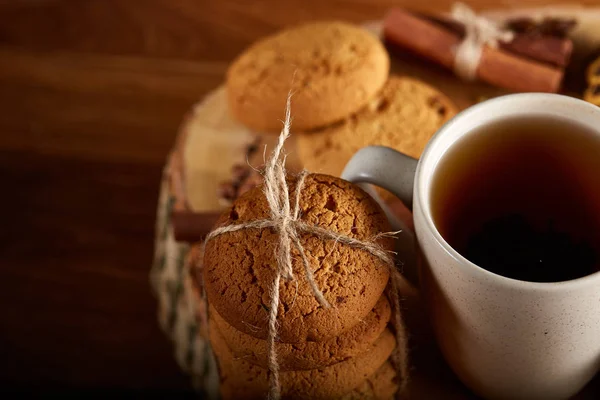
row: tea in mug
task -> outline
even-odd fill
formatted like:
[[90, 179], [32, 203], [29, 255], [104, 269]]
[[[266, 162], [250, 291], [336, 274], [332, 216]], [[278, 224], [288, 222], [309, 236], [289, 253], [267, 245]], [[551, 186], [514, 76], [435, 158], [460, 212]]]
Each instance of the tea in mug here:
[[434, 221], [443, 238], [456, 250], [473, 263], [494, 273], [515, 279], [539, 282], [554, 282], [574, 279], [599, 271], [600, 257], [600, 138], [586, 127], [570, 121], [531, 116], [506, 119], [474, 130], [450, 147], [440, 161], [432, 184], [431, 205]]

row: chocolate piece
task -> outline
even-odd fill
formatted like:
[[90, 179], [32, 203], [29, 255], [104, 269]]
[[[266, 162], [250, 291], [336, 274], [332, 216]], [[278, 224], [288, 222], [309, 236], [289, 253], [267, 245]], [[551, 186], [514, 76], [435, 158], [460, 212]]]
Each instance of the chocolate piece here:
[[256, 153], [260, 149], [261, 137], [257, 137], [245, 147], [245, 163], [235, 164], [231, 169], [231, 179], [221, 183], [217, 193], [220, 200], [224, 200], [226, 204], [230, 203], [239, 197], [243, 193], [262, 182], [262, 177], [249, 165], [247, 163]]
[[222, 182], [219, 186], [218, 191], [218, 197], [229, 201], [231, 201], [238, 197], [237, 196], [237, 189], [234, 184], [228, 181], [229, 182]]
[[562, 38], [566, 38], [576, 25], [576, 19], [552, 18], [545, 18], [541, 23], [538, 28], [541, 35], [546, 35], [558, 37]]
[[531, 32], [535, 30], [537, 26], [536, 22], [532, 18], [526, 17], [520, 17], [522, 18], [517, 18], [506, 21], [505, 28], [510, 30], [516, 33], [527, 33]]
[[526, 17], [507, 20], [505, 24], [505, 28], [509, 29], [516, 33], [534, 36], [550, 36], [560, 38], [567, 38], [569, 34], [576, 25], [577, 23], [575, 19], [557, 18], [553, 18], [549, 17], [545, 18], [540, 22], [536, 22], [534, 19]]

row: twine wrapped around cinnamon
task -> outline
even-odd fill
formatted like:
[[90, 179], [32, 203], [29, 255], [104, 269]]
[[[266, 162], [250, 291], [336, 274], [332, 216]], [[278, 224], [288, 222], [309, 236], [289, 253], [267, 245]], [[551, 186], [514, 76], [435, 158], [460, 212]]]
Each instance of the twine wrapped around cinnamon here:
[[454, 3], [451, 14], [453, 19], [464, 24], [465, 28], [465, 36], [462, 41], [455, 50], [454, 69], [455, 74], [465, 80], [470, 81], [474, 81], [477, 77], [476, 73], [480, 62], [484, 46], [488, 46], [497, 49], [499, 42], [509, 42], [514, 39], [514, 32], [503, 30], [493, 22], [476, 14], [470, 7], [463, 3]]
[[463, 79], [471, 80], [475, 78], [496, 86], [519, 92], [557, 92], [570, 59], [573, 47], [572, 41], [567, 34], [574, 25], [573, 21], [558, 21], [561, 28], [541, 30], [536, 34], [530, 34], [511, 24], [505, 23], [499, 25], [493, 21], [483, 18], [463, 4], [458, 3], [453, 9], [451, 15], [425, 15], [411, 12], [401, 8], [393, 8], [388, 11], [383, 21], [383, 32], [386, 42], [402, 50], [407, 50], [453, 71]]
[[399, 283], [402, 278], [394, 263], [393, 257], [376, 242], [380, 238], [395, 236], [398, 232], [385, 232], [377, 234], [369, 241], [363, 241], [346, 236], [300, 220], [300, 195], [306, 176], [310, 173], [303, 171], [299, 174], [291, 207], [289, 189], [286, 181], [285, 156], [281, 154], [286, 140], [290, 135], [291, 118], [290, 111], [291, 93], [287, 99], [285, 120], [278, 142], [266, 164], [264, 175], [264, 193], [270, 208], [270, 218], [244, 223], [219, 227], [212, 231], [206, 238], [204, 244], [217, 236], [245, 229], [274, 229], [279, 235], [279, 244], [275, 251], [277, 269], [271, 291], [271, 300], [269, 310], [268, 327], [269, 399], [280, 399], [281, 387], [279, 377], [279, 367], [275, 345], [277, 333], [277, 321], [280, 285], [280, 279], [295, 280], [292, 265], [292, 247], [296, 249], [302, 261], [305, 277], [315, 297], [323, 308], [331, 307], [316, 283], [300, 237], [300, 233], [309, 233], [326, 240], [332, 240], [367, 252], [383, 261], [390, 268], [391, 284], [390, 300], [394, 309], [393, 322], [398, 342], [393, 360], [401, 377], [401, 391], [406, 384], [408, 368], [405, 355], [403, 353], [405, 336], [400, 311], [400, 297], [398, 291]]

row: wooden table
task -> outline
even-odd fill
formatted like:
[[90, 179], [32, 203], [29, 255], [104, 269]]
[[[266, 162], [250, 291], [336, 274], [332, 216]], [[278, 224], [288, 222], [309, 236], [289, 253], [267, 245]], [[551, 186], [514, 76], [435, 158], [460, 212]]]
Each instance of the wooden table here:
[[[1, 390], [91, 390], [145, 392], [190, 395], [189, 384], [172, 359], [170, 346], [155, 322], [156, 305], [149, 288], [148, 275], [152, 257], [154, 220], [160, 173], [183, 113], [202, 95], [219, 84], [229, 61], [252, 41], [285, 25], [318, 18], [336, 18], [357, 21], [379, 18], [390, 5], [412, 5], [408, 0], [267, 1], [131, 0], [0, 0], [0, 175], [4, 189], [0, 201], [0, 384]], [[470, 1], [477, 9], [513, 4], [544, 5], [553, 1]], [[416, 8], [447, 10], [452, 0], [414, 1]]]

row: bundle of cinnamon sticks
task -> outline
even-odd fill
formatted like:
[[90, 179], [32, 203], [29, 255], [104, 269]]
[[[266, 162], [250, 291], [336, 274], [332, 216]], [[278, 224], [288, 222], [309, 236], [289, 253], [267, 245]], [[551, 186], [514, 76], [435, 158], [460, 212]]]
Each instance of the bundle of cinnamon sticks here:
[[[560, 88], [565, 69], [569, 62], [574, 45], [568, 35], [576, 21], [563, 19], [547, 18], [539, 22], [524, 18], [506, 21], [503, 28], [514, 32], [513, 39], [496, 47], [484, 46], [476, 72], [477, 78], [493, 85], [514, 91], [531, 92], [557, 92]], [[384, 20], [384, 35], [387, 42], [394, 46], [408, 50], [450, 69], [454, 67], [456, 49], [466, 35], [464, 25], [448, 17], [436, 17], [417, 14], [395, 7], [389, 11]]]

